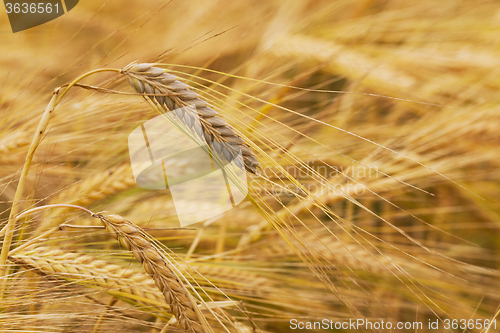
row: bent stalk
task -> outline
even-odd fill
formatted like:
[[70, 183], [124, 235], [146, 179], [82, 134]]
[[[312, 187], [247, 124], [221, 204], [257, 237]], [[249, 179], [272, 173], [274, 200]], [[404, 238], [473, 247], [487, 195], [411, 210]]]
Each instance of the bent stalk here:
[[26, 157], [14, 198], [9, 217], [5, 230], [5, 234], [1, 251], [0, 256], [0, 298], [3, 298], [7, 280], [5, 277], [8, 269], [6, 264], [12, 240], [20, 204], [24, 190], [28, 173], [36, 150], [41, 142], [47, 128], [50, 117], [55, 108], [67, 92], [81, 80], [86, 77], [99, 72], [111, 71], [121, 73], [121, 69], [104, 68], [91, 71], [84, 74], [79, 77], [65, 87], [65, 88], [60, 95], [59, 93], [64, 86], [56, 88], [53, 93], [50, 101], [41, 117], [40, 121]]

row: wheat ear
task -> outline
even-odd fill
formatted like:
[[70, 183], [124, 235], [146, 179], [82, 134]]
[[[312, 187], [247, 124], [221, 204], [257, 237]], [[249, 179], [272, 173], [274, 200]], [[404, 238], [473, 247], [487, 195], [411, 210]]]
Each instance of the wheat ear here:
[[[139, 93], [145, 95], [158, 109], [171, 114], [205, 141], [211, 148], [212, 152], [216, 151], [223, 161], [234, 162], [242, 168], [241, 162], [237, 157], [241, 151], [245, 169], [252, 173], [257, 174], [260, 167], [258, 160], [247, 144], [224, 119], [218, 116], [217, 112], [208, 106], [204, 100], [186, 84], [179, 81], [178, 77], [168, 73], [164, 70], [147, 63], [137, 64], [133, 63], [125, 67], [123, 71], [128, 77], [130, 85]], [[200, 121], [201, 128], [194, 125], [197, 115]], [[196, 107], [196, 112], [190, 110], [187, 106], [192, 106]]]
[[96, 214], [95, 216], [99, 218], [105, 226], [107, 231], [126, 248], [131, 251], [136, 259], [142, 263], [144, 269], [153, 279], [157, 286], [163, 294], [173, 313], [177, 320], [178, 324], [185, 332], [194, 333], [204, 333], [208, 323], [199, 309], [194, 299], [188, 291], [177, 275], [173, 266], [169, 259], [160, 251], [155, 246], [152, 242], [150, 237], [140, 228], [119, 215], [108, 215]]
[[79, 284], [90, 285], [103, 288], [110, 294], [116, 297], [130, 299], [134, 300], [143, 305], [167, 308], [164, 298], [158, 290], [149, 276], [142, 272], [117, 265], [110, 262], [99, 260], [92, 256], [40, 246], [27, 250], [23, 250], [9, 256], [9, 260], [30, 270], [34, 269], [39, 273], [77, 282]]

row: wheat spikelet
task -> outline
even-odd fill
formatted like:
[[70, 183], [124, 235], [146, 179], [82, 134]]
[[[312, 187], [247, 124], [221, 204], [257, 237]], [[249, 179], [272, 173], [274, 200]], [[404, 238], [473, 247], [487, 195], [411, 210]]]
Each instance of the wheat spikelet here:
[[[21, 251], [10, 256], [9, 260], [28, 269], [34, 269], [41, 273], [63, 279], [74, 281], [80, 284], [102, 287], [111, 294], [116, 290], [120, 291], [120, 296], [126, 297], [130, 294], [128, 298], [135, 299], [138, 303], [150, 306], [160, 306], [168, 308], [163, 296], [149, 275], [142, 272], [99, 259], [92, 256], [74, 252], [69, 252], [42, 246]], [[184, 266], [182, 267], [192, 274], [198, 273], [211, 281], [216, 280], [220, 281], [233, 290], [250, 291], [258, 291], [264, 285], [271, 286], [272, 282], [262, 276], [246, 271], [241, 271], [235, 268], [218, 265], [207, 265], [198, 265]], [[200, 285], [206, 284], [206, 279], [196, 279]]]
[[[187, 85], [178, 80], [176, 76], [166, 73], [164, 69], [159, 68], [147, 63], [128, 65], [123, 71], [128, 77], [130, 85], [140, 94], [144, 94], [160, 109], [166, 112], [173, 111], [172, 114], [201, 138], [205, 140], [212, 150], [218, 153], [222, 160], [230, 162], [234, 160], [237, 165], [242, 168], [241, 161], [236, 157], [241, 152], [245, 169], [252, 173], [257, 174], [257, 169], [261, 166], [247, 144], [231, 127], [226, 121], [219, 117], [217, 112], [208, 106], [204, 100]], [[202, 127], [194, 126], [195, 120], [198, 115]], [[190, 105], [196, 107], [196, 113], [185, 107]]]
[[163, 293], [167, 302], [170, 306], [175, 317], [179, 325], [184, 331], [193, 333], [204, 332], [204, 328], [202, 323], [204, 319], [194, 300], [178, 277], [169, 260], [153, 245], [151, 241], [141, 229], [122, 217], [117, 215], [105, 215], [97, 214], [96, 217], [100, 218], [109, 233], [116, 239], [126, 248], [131, 251], [137, 260], [142, 263], [144, 269], [153, 279], [158, 287]]
[[[95, 174], [81, 181], [77, 182], [63, 190], [49, 203], [67, 203], [76, 205], [87, 206], [87, 207], [127, 190], [136, 186], [136, 184], [130, 164], [124, 164]], [[47, 211], [38, 230], [49, 228], [62, 223], [62, 216], [68, 212], [68, 208], [63, 207]], [[171, 170], [170, 172], [176, 175], [182, 174], [185, 170], [188, 163], [185, 159], [170, 158], [165, 164]], [[156, 210], [149, 210], [149, 212], [158, 210], [165, 207], [156, 207]]]
[[[159, 291], [151, 277], [143, 272], [121, 266], [108, 261], [100, 260], [92, 256], [74, 252], [68, 252], [43, 246], [39, 246], [12, 254], [8, 259], [13, 263], [36, 273], [74, 282], [80, 285], [98, 287], [115, 297], [134, 304], [156, 309], [156, 311], [169, 310], [170, 306], [165, 301], [164, 295]], [[203, 276], [222, 280], [227, 282], [228, 288], [242, 292], [246, 295], [250, 292], [255, 295], [264, 285], [271, 285], [270, 281], [256, 274], [242, 272], [230, 267], [207, 265], [195, 265], [183, 267], [192, 273], [197, 272]], [[250, 329], [240, 322], [230, 321], [240, 333]], [[197, 283], [204, 284], [207, 280], [201, 279]]]

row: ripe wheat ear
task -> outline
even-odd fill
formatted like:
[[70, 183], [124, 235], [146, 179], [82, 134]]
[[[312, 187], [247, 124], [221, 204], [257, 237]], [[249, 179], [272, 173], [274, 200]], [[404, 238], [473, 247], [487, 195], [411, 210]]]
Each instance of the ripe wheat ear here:
[[14, 254], [9, 257], [10, 261], [29, 270], [35, 270], [36, 273], [71, 281], [84, 285], [102, 288], [115, 297], [123, 297], [133, 300], [142, 305], [158, 308], [160, 310], [168, 309], [163, 296], [158, 290], [150, 277], [141, 271], [137, 271], [109, 262], [98, 259], [92, 256], [74, 252], [68, 252], [58, 249], [42, 246], [38, 246]]
[[131, 251], [136, 259], [142, 263], [144, 269], [153, 279], [156, 285], [162, 292], [173, 313], [177, 320], [179, 327], [186, 332], [193, 333], [204, 333], [208, 331], [208, 323], [196, 304], [194, 299], [180, 280], [170, 260], [157, 249], [147, 235], [142, 229], [118, 215], [108, 215], [96, 214], [106, 228], [106, 230], [126, 248]]
[[[247, 144], [225, 120], [218, 116], [218, 112], [209, 107], [203, 99], [186, 84], [180, 81], [177, 76], [167, 73], [164, 69], [156, 67], [149, 63], [133, 64], [124, 67], [123, 71], [128, 77], [129, 82], [136, 92], [143, 94], [161, 111], [168, 112], [185, 125], [194, 133], [211, 147], [212, 152], [216, 151], [222, 160], [228, 162], [233, 161], [242, 169], [241, 160], [236, 157], [241, 153], [245, 170], [257, 175], [260, 165], [256, 157]], [[199, 118], [201, 127], [195, 125], [195, 116]], [[195, 107], [197, 111], [191, 111], [189, 106]]]

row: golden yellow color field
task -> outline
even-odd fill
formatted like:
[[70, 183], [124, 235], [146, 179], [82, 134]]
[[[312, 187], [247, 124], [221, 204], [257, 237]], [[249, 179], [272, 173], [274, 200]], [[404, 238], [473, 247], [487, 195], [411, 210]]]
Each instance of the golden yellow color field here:
[[[0, 6], [0, 240], [0, 332], [461, 332], [496, 332], [500, 330], [500, 201], [500, 7], [496, 1], [364, 0], [170, 0], [85, 0], [59, 18], [33, 28], [13, 33], [5, 10]], [[168, 111], [196, 103], [203, 131], [200, 137], [240, 148], [246, 181], [238, 184], [233, 173], [223, 174], [239, 189], [249, 189], [241, 201], [226, 211], [181, 228], [180, 205], [174, 199], [174, 181], [165, 189], [148, 189], [137, 186], [128, 143], [132, 132], [160, 114], [172, 122]], [[162, 166], [180, 177], [196, 167], [193, 159], [177, 157]], [[191, 193], [187, 203], [204, 212], [203, 199], [215, 196], [209, 185]], [[209, 148], [213, 170], [221, 163]], [[181, 120], [192, 128], [190, 117]]]

